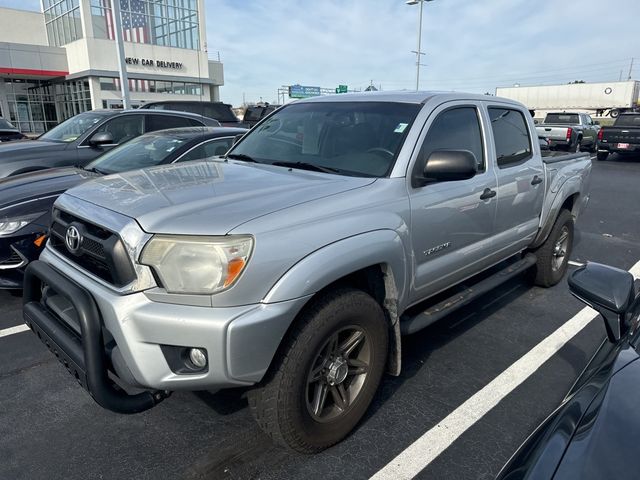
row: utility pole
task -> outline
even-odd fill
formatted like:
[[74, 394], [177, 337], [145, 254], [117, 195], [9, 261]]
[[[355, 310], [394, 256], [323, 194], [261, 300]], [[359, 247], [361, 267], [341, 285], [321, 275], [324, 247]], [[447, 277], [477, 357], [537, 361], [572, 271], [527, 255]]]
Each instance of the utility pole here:
[[126, 68], [123, 40], [121, 15], [120, 10], [120, 0], [111, 0], [111, 4], [115, 33], [115, 39], [117, 51], [117, 57], [119, 68], [119, 75], [124, 109], [130, 109], [131, 107], [128, 79]]
[[628, 79], [629, 80], [631, 80], [632, 74], [633, 65], [634, 61], [634, 58], [632, 57], [629, 70]]
[[418, 91], [420, 87], [420, 77], [421, 55], [425, 55], [421, 51], [421, 36], [422, 32], [423, 12], [423, 6], [425, 1], [433, 1], [431, 0], [407, 0], [406, 3], [408, 5], [415, 5], [419, 3], [420, 6], [419, 13], [418, 38], [417, 43], [417, 50], [411, 52], [416, 54], [416, 91]]

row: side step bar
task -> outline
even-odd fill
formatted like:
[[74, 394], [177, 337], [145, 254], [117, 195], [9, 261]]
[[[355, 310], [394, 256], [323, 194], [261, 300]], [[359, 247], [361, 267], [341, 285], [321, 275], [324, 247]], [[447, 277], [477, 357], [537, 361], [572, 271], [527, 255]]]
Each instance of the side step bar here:
[[521, 259], [490, 276], [469, 287], [445, 299], [414, 316], [403, 316], [400, 323], [400, 327], [402, 335], [409, 335], [417, 332], [448, 315], [454, 311], [468, 304], [478, 297], [487, 293], [508, 280], [532, 267], [536, 263], [537, 259], [534, 254], [529, 253]]

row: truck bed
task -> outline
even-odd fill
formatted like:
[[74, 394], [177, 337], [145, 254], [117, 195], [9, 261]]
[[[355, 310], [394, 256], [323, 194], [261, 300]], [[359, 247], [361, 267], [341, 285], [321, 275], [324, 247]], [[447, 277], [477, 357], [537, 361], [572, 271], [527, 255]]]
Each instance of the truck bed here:
[[581, 158], [585, 156], [584, 160], [585, 159], [589, 158], [589, 154], [584, 152], [572, 153], [566, 153], [558, 151], [542, 151], [543, 162], [546, 164], [552, 164], [572, 160]]

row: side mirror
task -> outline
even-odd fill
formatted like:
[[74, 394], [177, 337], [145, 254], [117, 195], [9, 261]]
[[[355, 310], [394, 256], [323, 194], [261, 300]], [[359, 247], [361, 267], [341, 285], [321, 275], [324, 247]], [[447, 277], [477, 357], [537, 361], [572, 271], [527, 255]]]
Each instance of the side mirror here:
[[235, 136], [234, 135], [233, 144], [234, 145], [239, 141], [242, 139], [245, 134], [239, 134]]
[[89, 144], [93, 146], [99, 146], [104, 145], [111, 144], [115, 143], [112, 134], [108, 132], [99, 132], [90, 137]]
[[442, 181], [453, 181], [469, 179], [475, 176], [478, 171], [478, 165], [477, 160], [474, 154], [467, 150], [438, 150], [431, 153], [426, 161], [422, 176], [415, 175], [411, 184], [415, 187], [423, 186], [428, 183]]
[[634, 301], [635, 294], [634, 277], [627, 271], [604, 265], [590, 262], [572, 273], [568, 279], [569, 288], [573, 295], [596, 310], [603, 316], [608, 337], [612, 343], [618, 342], [626, 331], [627, 327], [625, 317]]

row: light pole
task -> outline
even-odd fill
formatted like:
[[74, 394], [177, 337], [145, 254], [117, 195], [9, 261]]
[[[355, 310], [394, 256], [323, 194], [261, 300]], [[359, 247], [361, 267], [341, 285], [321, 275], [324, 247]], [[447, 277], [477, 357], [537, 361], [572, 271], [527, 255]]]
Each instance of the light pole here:
[[420, 4], [419, 14], [418, 35], [417, 46], [417, 50], [412, 52], [416, 53], [416, 91], [419, 91], [420, 70], [421, 65], [420, 60], [421, 55], [425, 55], [421, 51], [421, 38], [422, 30], [423, 8], [423, 3], [426, 1], [434, 1], [432, 0], [407, 0], [406, 3], [408, 5], [413, 5]]

